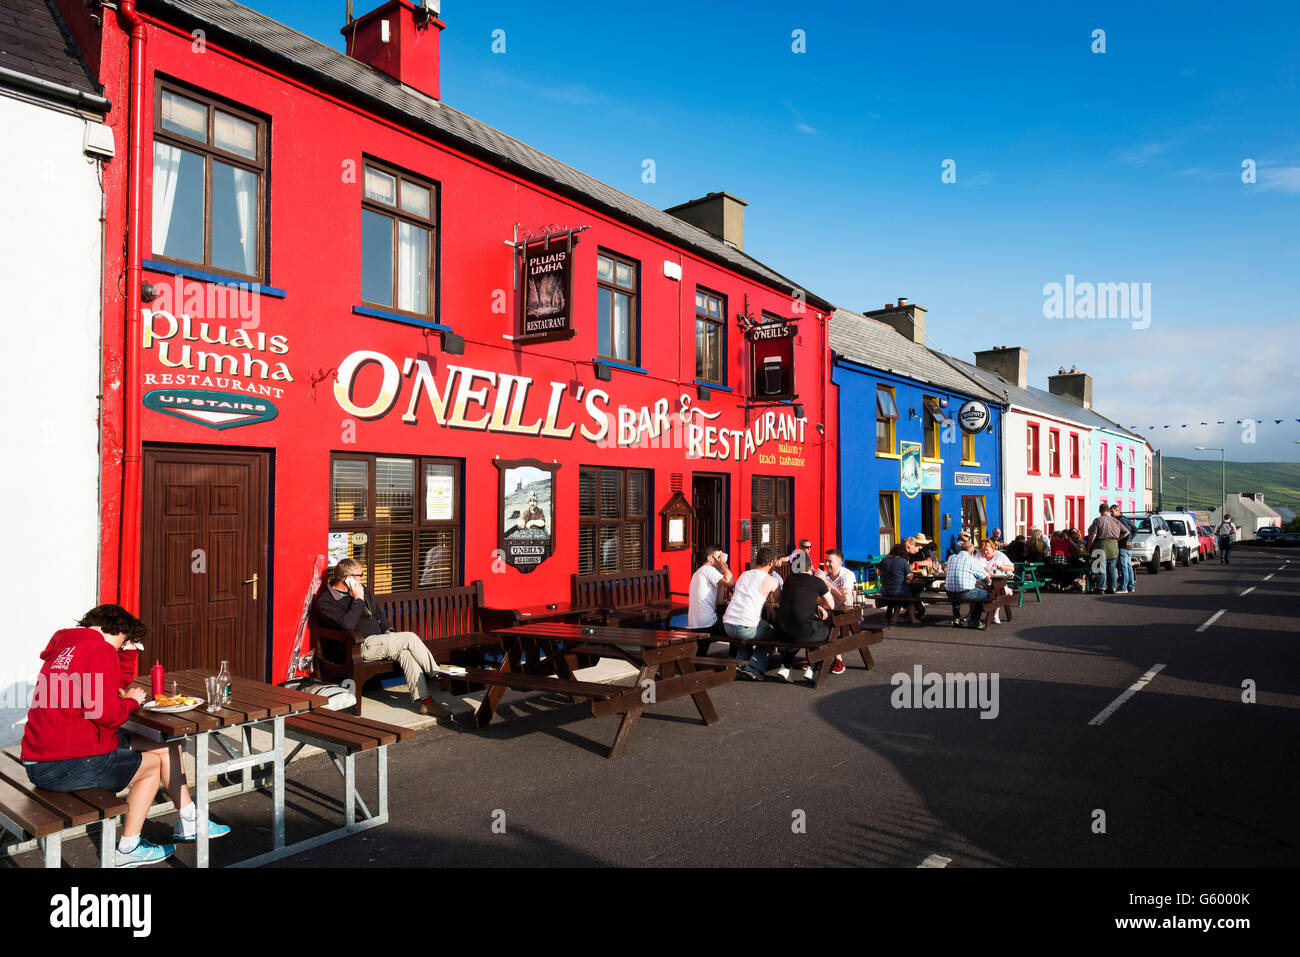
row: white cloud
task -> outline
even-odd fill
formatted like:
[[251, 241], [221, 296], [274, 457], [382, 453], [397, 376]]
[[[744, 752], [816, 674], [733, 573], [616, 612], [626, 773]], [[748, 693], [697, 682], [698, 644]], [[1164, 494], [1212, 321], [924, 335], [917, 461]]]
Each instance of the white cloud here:
[[1171, 144], [1167, 142], [1158, 142], [1152, 141], [1140, 145], [1130, 150], [1121, 150], [1116, 153], [1118, 160], [1133, 165], [1143, 165], [1153, 159], [1160, 156], [1166, 152]]
[[1291, 193], [1300, 194], [1300, 166], [1260, 168], [1258, 172], [1258, 187], [1262, 190], [1273, 190]]

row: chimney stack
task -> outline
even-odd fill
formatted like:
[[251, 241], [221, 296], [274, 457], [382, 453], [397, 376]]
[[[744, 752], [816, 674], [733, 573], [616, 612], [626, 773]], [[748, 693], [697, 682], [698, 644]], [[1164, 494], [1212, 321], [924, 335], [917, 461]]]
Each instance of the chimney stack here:
[[1067, 399], [1085, 409], [1092, 409], [1092, 377], [1072, 366], [1067, 373], [1063, 367], [1059, 373], [1048, 378], [1048, 389], [1050, 393]]
[[919, 305], [909, 303], [907, 298], [899, 298], [896, 305], [888, 302], [882, 309], [863, 312], [866, 317], [888, 324], [901, 334], [916, 344], [924, 346], [926, 338], [925, 333], [925, 317], [927, 310]]
[[1027, 388], [1027, 350], [1021, 347], [1013, 347], [999, 346], [992, 349], [975, 353], [975, 363], [978, 368], [997, 374], [1022, 389]]
[[744, 248], [744, 209], [748, 204], [743, 200], [727, 192], [712, 192], [704, 196], [665, 210], [666, 212], [687, 223], [703, 230], [743, 252]]
[[388, 74], [402, 84], [436, 99], [440, 99], [440, 33], [446, 26], [433, 11], [439, 4], [413, 4], [408, 0], [389, 0], [376, 9], [348, 23], [340, 32], [346, 37], [346, 55]]

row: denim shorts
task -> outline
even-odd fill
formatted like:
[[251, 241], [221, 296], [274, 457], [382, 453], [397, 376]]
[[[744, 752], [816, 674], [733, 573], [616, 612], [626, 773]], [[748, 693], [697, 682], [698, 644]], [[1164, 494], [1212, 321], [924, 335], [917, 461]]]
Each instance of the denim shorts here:
[[119, 747], [114, 751], [94, 756], [39, 762], [26, 765], [26, 770], [31, 783], [44, 790], [66, 792], [98, 787], [113, 793], [121, 791], [130, 783], [140, 766], [142, 755], [128, 748], [129, 736], [119, 731]]

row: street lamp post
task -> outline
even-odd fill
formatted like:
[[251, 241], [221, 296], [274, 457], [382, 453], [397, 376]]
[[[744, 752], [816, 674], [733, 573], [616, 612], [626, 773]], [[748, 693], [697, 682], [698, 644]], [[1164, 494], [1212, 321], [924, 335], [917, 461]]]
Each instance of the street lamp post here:
[[1201, 447], [1196, 447], [1196, 450], [1205, 451], [1219, 451], [1221, 455], [1221, 497], [1220, 522], [1222, 522], [1226, 511], [1226, 472], [1225, 449], [1221, 448]]
[[[1185, 476], [1186, 483], [1185, 511], [1190, 512], [1190, 476]], [[1176, 480], [1177, 476], [1171, 474], [1170, 478]]]

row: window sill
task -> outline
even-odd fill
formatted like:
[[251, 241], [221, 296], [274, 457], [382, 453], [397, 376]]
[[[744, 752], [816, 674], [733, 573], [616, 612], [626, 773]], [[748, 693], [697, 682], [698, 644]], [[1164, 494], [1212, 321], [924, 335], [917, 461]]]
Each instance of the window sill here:
[[925, 457], [923, 456], [921, 460], [924, 463], [939, 464], [943, 464], [944, 460], [941, 458]]
[[962, 460], [960, 464], [964, 467], [980, 467], [980, 462], [976, 461], [970, 461]]
[[1027, 470], [1026, 473], [1028, 476], [1041, 477], [1042, 473], [1037, 470]]
[[714, 390], [722, 391], [730, 393], [734, 393], [734, 388], [728, 386], [699, 379], [694, 379], [692, 384]]
[[896, 453], [885, 453], [877, 452], [875, 456], [879, 458], [896, 459], [901, 459], [901, 455]]
[[179, 276], [205, 282], [227, 286], [243, 287], [252, 292], [274, 298], [286, 298], [288, 294], [285, 290], [261, 284], [256, 281], [218, 274], [161, 261], [145, 259], [141, 264], [142, 268], [150, 271]]
[[416, 317], [367, 307], [355, 306], [352, 309], [353, 314], [369, 317], [411, 326], [439, 331], [452, 332], [451, 327], [429, 320], [420, 319]]
[[649, 374], [647, 369], [628, 363], [617, 360], [599, 357], [593, 357], [592, 364], [598, 363], [612, 368], [644, 375]]

